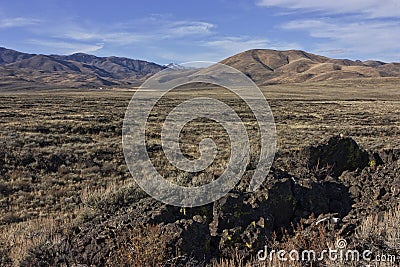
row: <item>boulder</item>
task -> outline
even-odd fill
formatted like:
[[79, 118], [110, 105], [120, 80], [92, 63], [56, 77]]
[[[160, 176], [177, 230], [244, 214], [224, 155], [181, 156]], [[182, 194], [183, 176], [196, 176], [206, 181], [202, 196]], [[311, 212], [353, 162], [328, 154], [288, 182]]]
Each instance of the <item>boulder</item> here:
[[357, 144], [352, 138], [348, 137], [334, 136], [321, 144], [314, 146], [310, 146], [304, 149], [301, 154], [306, 162], [309, 169], [321, 176], [331, 175], [338, 178], [344, 171], [353, 171], [357, 169], [361, 169], [367, 166], [369, 162], [369, 154]]

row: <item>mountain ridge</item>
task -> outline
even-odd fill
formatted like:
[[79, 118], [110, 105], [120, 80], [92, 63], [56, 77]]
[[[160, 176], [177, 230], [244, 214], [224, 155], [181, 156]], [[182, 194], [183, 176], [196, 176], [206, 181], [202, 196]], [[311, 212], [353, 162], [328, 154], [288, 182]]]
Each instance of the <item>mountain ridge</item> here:
[[0, 88], [13, 82], [18, 83], [22, 80], [31, 82], [24, 87], [47, 85], [52, 85], [69, 88], [74, 87], [86, 87], [90, 88], [106, 86], [135, 86], [139, 85], [148, 77], [166, 68], [153, 62], [122, 57], [99, 57], [83, 53], [77, 53], [70, 55], [56, 55], [28, 54], [1, 47], [0, 50], [0, 70], [4, 73], [12, 73], [12, 75], [0, 75]]
[[334, 59], [314, 54], [299, 50], [291, 50], [283, 51], [267, 49], [251, 49], [229, 57], [221, 61], [221, 63], [234, 67], [248, 76], [256, 83], [262, 85], [289, 83], [299, 83], [307, 81], [319, 81], [349, 79], [368, 78], [400, 77], [400, 63], [387, 63], [380, 61], [369, 60], [365, 61], [344, 59]]
[[[142, 60], [111, 56], [103, 57], [82, 53], [77, 53], [69, 55], [53, 55], [31, 54], [0, 47], [0, 88], [30, 88], [52, 86], [70, 88], [128, 87], [138, 86], [152, 75], [170, 66], [171, 64], [163, 66], [155, 63]], [[400, 63], [387, 63], [375, 60], [368, 60], [364, 61], [344, 59], [335, 59], [299, 50], [289, 50], [283, 51], [268, 49], [251, 49], [226, 58], [219, 62], [235, 68], [242, 72], [259, 85], [329, 81], [349, 79], [400, 77]]]

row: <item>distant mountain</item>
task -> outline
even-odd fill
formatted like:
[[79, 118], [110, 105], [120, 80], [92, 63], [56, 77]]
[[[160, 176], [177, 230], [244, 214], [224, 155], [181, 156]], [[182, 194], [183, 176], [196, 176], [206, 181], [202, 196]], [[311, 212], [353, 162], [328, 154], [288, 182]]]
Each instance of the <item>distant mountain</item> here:
[[[150, 76], [166, 68], [177, 70], [189, 70], [188, 75], [194, 71], [175, 63], [168, 64], [163, 66], [150, 62], [120, 57], [99, 57], [82, 53], [78, 53], [70, 55], [52, 55], [28, 54], [0, 47], [0, 89], [55, 88], [85, 88], [108, 87], [129, 87], [138, 86]], [[256, 49], [243, 52], [226, 59], [220, 62], [240, 70], [255, 82], [260, 85], [309, 82], [350, 79], [394, 77], [400, 77], [400, 63], [388, 63], [370, 60], [362, 62], [345, 59], [333, 59], [297, 50], [281, 51], [265, 49]]]
[[0, 47], [0, 64], [4, 64], [11, 63], [21, 60], [29, 58], [35, 55], [32, 54], [28, 54], [19, 52], [13, 50]]
[[231, 66], [241, 71], [258, 84], [262, 85], [288, 83], [296, 83], [308, 81], [321, 81], [347, 79], [390, 77], [400, 77], [400, 63], [387, 63], [369, 60], [364, 62], [345, 59], [333, 59], [326, 57], [313, 54], [298, 50], [281, 51], [265, 49], [255, 49], [246, 51], [230, 57], [220, 62], [222, 63]]
[[176, 63], [168, 63], [170, 64], [165, 64], [162, 66], [175, 70], [184, 70], [188, 68], [186, 67]]
[[146, 78], [166, 68], [157, 64], [141, 60], [117, 57], [100, 57], [79, 53], [67, 56], [59, 55], [46, 55], [28, 54], [4, 48], [0, 48], [0, 88], [5, 87], [38, 87], [45, 86], [68, 87], [91, 87], [114, 86], [131, 86], [140, 85]]

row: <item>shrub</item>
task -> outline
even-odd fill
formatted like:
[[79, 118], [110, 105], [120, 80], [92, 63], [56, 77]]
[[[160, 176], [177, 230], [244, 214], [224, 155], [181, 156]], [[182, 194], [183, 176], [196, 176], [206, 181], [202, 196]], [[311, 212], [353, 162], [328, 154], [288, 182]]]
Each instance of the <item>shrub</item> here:
[[162, 229], [159, 225], [147, 225], [136, 227], [126, 232], [122, 232], [118, 238], [120, 240], [124, 240], [124, 242], [120, 243], [116, 253], [108, 258], [107, 262], [107, 266], [118, 266], [141, 267], [146, 267], [161, 266], [167, 259], [165, 258], [166, 242], [162, 242], [165, 236], [163, 236]]

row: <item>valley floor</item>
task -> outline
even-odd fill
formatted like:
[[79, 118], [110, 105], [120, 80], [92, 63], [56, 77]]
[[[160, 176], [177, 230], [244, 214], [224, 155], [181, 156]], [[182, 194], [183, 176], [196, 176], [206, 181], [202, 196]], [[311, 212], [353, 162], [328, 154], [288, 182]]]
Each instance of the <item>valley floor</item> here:
[[[126, 218], [135, 230], [134, 224], [142, 225], [141, 235], [161, 237], [160, 231], [173, 231], [174, 227], [189, 229], [198, 218], [196, 231], [216, 220], [215, 206], [204, 212], [193, 210], [183, 216], [180, 211], [150, 200], [133, 184], [133, 180], [125, 164], [121, 141], [122, 125], [125, 111], [133, 92], [105, 90], [59, 90], [55, 91], [40, 91], [0, 92], [0, 265], [26, 265], [30, 262], [39, 262], [41, 257], [58, 257], [59, 250], [52, 256], [48, 254], [54, 244], [65, 244], [64, 236], [79, 236], [84, 244], [84, 234], [97, 240], [90, 227], [108, 227], [115, 222], [116, 235], [122, 235], [132, 246], [134, 237], [117, 231], [126, 229], [118, 224], [118, 220]], [[303, 148], [313, 146], [337, 135], [350, 137], [361, 147], [371, 154], [378, 153], [383, 160], [381, 168], [371, 163], [362, 171], [347, 170], [352, 177], [391, 179], [390, 183], [395, 182], [399, 175], [399, 168], [387, 173], [387, 168], [396, 168], [400, 149], [400, 90], [398, 80], [367, 80], [327, 82], [317, 84], [273, 85], [261, 88], [267, 99], [274, 115], [277, 132], [277, 153], [272, 176], [293, 177], [300, 179], [307, 175], [315, 176], [315, 181], [324, 191], [329, 178], [327, 172], [322, 179], [313, 170], [303, 171], [301, 163], [309, 159], [298, 157]], [[358, 188], [342, 174], [332, 179], [349, 193], [349, 205], [371, 205], [355, 212], [338, 210], [310, 210], [317, 216], [335, 212], [356, 227], [360, 227], [363, 220], [374, 220], [374, 214], [396, 208], [398, 197], [387, 187], [380, 191], [386, 183], [365, 182], [365, 186], [378, 188]], [[171, 93], [160, 103], [160, 116], [149, 121], [149, 144], [157, 148], [159, 123], [165, 112], [184, 100], [194, 96], [216, 96], [229, 102], [245, 115], [246, 111], [234, 96], [216, 90], [184, 90]], [[228, 259], [228, 248], [235, 248], [235, 243], [230, 247], [223, 242], [224, 235], [235, 236], [233, 228], [226, 222], [226, 229], [217, 229], [215, 250], [220, 249], [217, 255], [212, 253], [204, 257], [216, 258], [221, 256]], [[107, 265], [118, 259], [109, 256], [97, 255], [93, 250], [102, 249], [102, 241], [98, 241], [98, 247], [85, 252], [93, 257], [76, 256], [85, 264]], [[154, 163], [167, 175], [178, 183], [195, 185], [194, 178], [182, 175], [166, 166], [161, 160]], [[145, 218], [131, 219], [141, 208], [133, 203], [141, 203], [156, 212], [171, 213], [170, 217]], [[201, 140], [195, 133], [204, 122], [195, 122], [188, 129], [189, 136], [184, 137], [188, 142]], [[294, 221], [309, 220], [312, 216], [304, 208], [291, 215]], [[163, 228], [167, 223], [172, 224], [171, 216], [187, 221]], [[387, 162], [382, 155], [383, 151], [392, 151], [393, 157]], [[222, 153], [221, 164], [215, 167], [212, 174], [219, 173], [226, 154]], [[115, 243], [125, 258], [128, 248]], [[179, 246], [195, 247], [183, 238]], [[257, 251], [255, 247], [245, 253], [247, 259]], [[199, 151], [188, 149], [187, 153], [195, 158]], [[160, 246], [142, 236], [150, 247]], [[154, 256], [161, 261], [166, 260], [162, 252]], [[161, 151], [156, 149], [152, 155], [159, 159]], [[361, 191], [369, 192], [373, 195], [368, 200]], [[144, 209], [141, 214], [156, 215]], [[137, 262], [145, 262], [146, 258], [135, 258]], [[293, 238], [294, 234], [290, 229], [287, 238]], [[107, 253], [113, 253], [112, 248], [107, 244]], [[294, 154], [298, 163], [291, 163]], [[215, 129], [214, 136], [222, 134]], [[267, 190], [274, 192], [274, 185]], [[199, 241], [203, 236], [197, 232]], [[385, 251], [396, 254], [400, 251]], [[284, 241], [280, 235], [278, 243]], [[377, 172], [388, 174], [379, 176]], [[198, 260], [198, 255], [192, 255]]]

